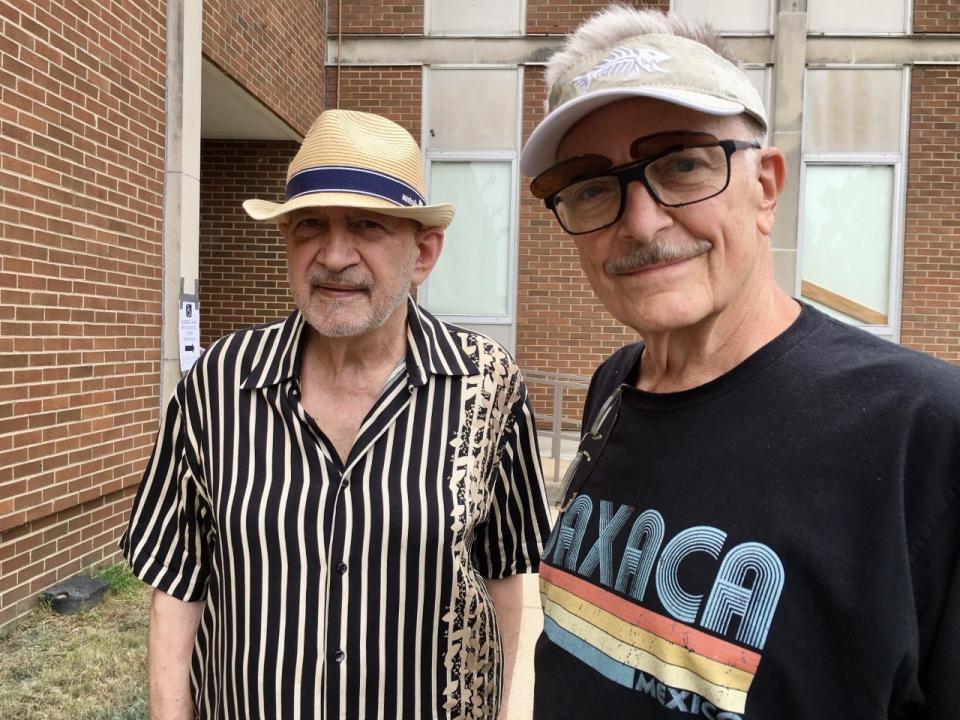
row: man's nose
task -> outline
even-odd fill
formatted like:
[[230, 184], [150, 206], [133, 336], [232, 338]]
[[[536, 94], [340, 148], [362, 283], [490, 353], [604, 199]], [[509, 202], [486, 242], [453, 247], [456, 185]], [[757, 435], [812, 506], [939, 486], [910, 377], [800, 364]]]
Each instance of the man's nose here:
[[331, 226], [319, 248], [314, 260], [332, 271], [338, 272], [356, 263], [359, 257], [355, 243], [346, 228]]
[[636, 180], [628, 183], [623, 191], [624, 195], [623, 199], [624, 205], [622, 217], [618, 225], [618, 234], [641, 242], [651, 240], [657, 232], [673, 223], [673, 217], [654, 198], [642, 181]]

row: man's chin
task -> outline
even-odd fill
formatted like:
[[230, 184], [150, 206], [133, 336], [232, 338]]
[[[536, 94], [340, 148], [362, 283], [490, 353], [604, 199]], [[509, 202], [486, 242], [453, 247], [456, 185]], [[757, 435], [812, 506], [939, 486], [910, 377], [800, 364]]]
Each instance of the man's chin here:
[[343, 320], [339, 321], [330, 318], [314, 319], [307, 317], [308, 324], [320, 335], [324, 337], [339, 338], [357, 337], [365, 334], [378, 326], [371, 320]]
[[695, 299], [676, 290], [656, 293], [633, 302], [628, 302], [625, 298], [614, 307], [607, 306], [616, 319], [643, 335], [655, 334], [680, 330], [696, 325], [704, 320], [711, 314], [712, 308], [701, 299]]

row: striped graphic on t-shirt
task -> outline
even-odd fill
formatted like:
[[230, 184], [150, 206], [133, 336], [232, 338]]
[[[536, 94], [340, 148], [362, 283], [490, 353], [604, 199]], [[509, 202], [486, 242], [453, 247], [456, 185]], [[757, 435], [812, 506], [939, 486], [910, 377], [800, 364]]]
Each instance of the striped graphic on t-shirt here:
[[540, 570], [540, 589], [544, 612], [544, 631], [551, 641], [585, 661], [610, 680], [634, 688], [638, 671], [648, 674], [668, 686], [696, 693], [720, 709], [740, 714], [744, 711], [747, 695], [760, 661], [761, 655], [639, 606], [615, 594], [548, 564], [542, 564]]

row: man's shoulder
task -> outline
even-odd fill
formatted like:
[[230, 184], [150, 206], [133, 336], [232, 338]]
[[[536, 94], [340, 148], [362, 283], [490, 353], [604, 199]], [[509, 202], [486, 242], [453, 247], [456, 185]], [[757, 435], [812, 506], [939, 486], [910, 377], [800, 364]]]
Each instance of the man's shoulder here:
[[443, 325], [459, 350], [474, 363], [482, 374], [496, 373], [501, 374], [505, 371], [509, 373], [518, 373], [519, 369], [511, 353], [498, 341], [478, 331], [466, 328], [444, 321], [438, 321]]
[[846, 377], [857, 377], [872, 385], [898, 387], [911, 394], [927, 394], [933, 397], [943, 397], [954, 402], [960, 401], [960, 368], [926, 353], [896, 343], [817, 312], [821, 331], [811, 334], [804, 355], [808, 361], [815, 365], [818, 373]]

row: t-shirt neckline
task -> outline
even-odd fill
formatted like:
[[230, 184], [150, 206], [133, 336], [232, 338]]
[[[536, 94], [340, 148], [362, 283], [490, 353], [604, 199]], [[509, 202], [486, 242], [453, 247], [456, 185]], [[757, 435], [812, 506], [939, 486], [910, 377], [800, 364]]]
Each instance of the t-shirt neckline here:
[[799, 343], [806, 339], [819, 325], [816, 312], [808, 305], [798, 301], [801, 308], [799, 315], [787, 329], [760, 348], [728, 372], [702, 385], [690, 389], [668, 393], [654, 393], [638, 389], [635, 385], [643, 352], [643, 347], [622, 381], [623, 401], [635, 409], [652, 412], [672, 411], [703, 403], [726, 394], [740, 386], [780, 359]]

